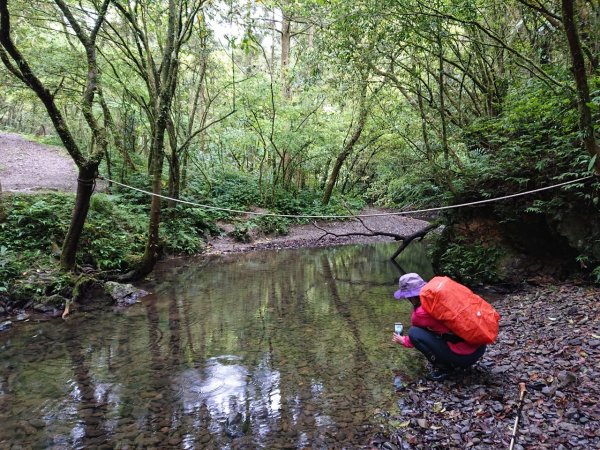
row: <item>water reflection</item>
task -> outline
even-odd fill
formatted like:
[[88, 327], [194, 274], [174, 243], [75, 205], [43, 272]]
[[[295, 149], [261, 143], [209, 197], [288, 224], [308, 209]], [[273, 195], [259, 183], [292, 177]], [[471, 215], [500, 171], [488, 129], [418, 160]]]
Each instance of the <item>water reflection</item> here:
[[393, 323], [398, 320], [408, 321], [409, 306], [391, 300], [400, 271], [418, 271], [426, 277], [432, 276], [422, 246], [411, 245], [399, 260], [400, 270], [388, 261], [394, 245], [378, 245], [327, 249], [266, 252], [217, 258], [198, 265], [164, 265], [147, 287], [155, 294], [125, 312], [98, 311], [78, 314], [68, 321], [26, 325], [0, 337], [1, 356], [0, 373], [0, 448], [8, 448], [257, 448], [350, 447], [364, 445], [373, 432], [375, 411], [394, 407], [393, 373], [400, 372], [410, 375], [421, 363], [389, 344]]

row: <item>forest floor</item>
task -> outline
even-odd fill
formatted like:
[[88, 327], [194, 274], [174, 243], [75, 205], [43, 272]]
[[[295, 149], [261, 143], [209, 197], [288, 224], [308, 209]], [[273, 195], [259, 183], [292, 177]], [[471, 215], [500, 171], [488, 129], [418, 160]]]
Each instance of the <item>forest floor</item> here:
[[[398, 392], [399, 411], [386, 419], [390, 428], [371, 441], [370, 448], [403, 449], [489, 449], [508, 448], [517, 414], [520, 392], [518, 383], [525, 383], [525, 395], [514, 449], [550, 449], [554, 450], [577, 449], [600, 449], [600, 312], [597, 307], [600, 291], [597, 287], [556, 282], [545, 286], [524, 285], [516, 291], [499, 296], [493, 304], [501, 316], [499, 336], [495, 344], [489, 346], [481, 360], [469, 371], [457, 373], [444, 382], [434, 382], [423, 379], [407, 380]], [[399, 347], [399, 351], [413, 351]]]
[[[441, 383], [406, 379], [398, 394], [398, 410], [382, 422], [382, 431], [377, 433], [366, 448], [473, 449], [508, 448], [519, 403], [519, 383], [525, 383], [526, 389], [515, 449], [600, 449], [600, 340], [600, 312], [597, 307], [600, 291], [599, 287], [552, 281], [541, 285], [525, 284], [513, 292], [500, 294], [492, 303], [501, 315], [500, 332], [497, 342], [489, 347], [485, 355], [472, 371], [458, 374]], [[76, 182], [76, 171], [71, 159], [56, 148], [34, 143], [12, 134], [0, 134], [0, 180], [3, 190], [15, 192], [37, 192], [47, 190], [74, 191]], [[312, 224], [291, 227], [287, 236], [269, 237], [254, 235], [251, 243], [239, 243], [228, 237], [213, 238], [209, 244], [209, 253], [215, 254], [270, 249], [323, 246], [388, 240], [392, 238], [359, 236], [335, 237]], [[409, 235], [425, 227], [428, 222], [400, 216], [379, 216], [364, 219], [364, 224], [371, 229]], [[316, 224], [331, 233], [340, 234], [368, 231], [360, 221], [339, 221]], [[232, 224], [219, 224], [225, 232], [232, 230]], [[381, 213], [381, 209], [368, 209], [361, 214]], [[414, 351], [400, 347], [398, 351]]]

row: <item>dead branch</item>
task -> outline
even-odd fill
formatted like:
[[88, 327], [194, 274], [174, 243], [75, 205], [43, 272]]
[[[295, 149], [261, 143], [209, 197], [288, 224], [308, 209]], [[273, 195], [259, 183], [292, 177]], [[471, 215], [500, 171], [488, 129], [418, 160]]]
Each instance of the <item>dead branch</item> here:
[[403, 241], [401, 245], [398, 249], [391, 257], [392, 260], [395, 260], [398, 255], [414, 240], [417, 239], [421, 240], [425, 237], [428, 232], [437, 228], [440, 224], [436, 222], [428, 224], [428, 226], [408, 236], [404, 237]]
[[359, 221], [366, 231], [361, 231], [342, 233], [336, 233], [320, 226], [315, 222], [313, 222], [313, 226], [325, 233], [317, 239], [317, 242], [326, 237], [327, 236], [332, 236], [337, 238], [355, 236], [364, 236], [371, 237], [382, 236], [391, 237], [398, 241], [402, 241], [402, 243], [396, 252], [392, 255], [390, 259], [395, 260], [398, 256], [413, 240], [417, 239], [421, 240], [432, 230], [436, 229], [440, 224], [437, 222], [432, 222], [429, 225], [418, 231], [409, 235], [405, 235], [384, 231], [379, 231], [371, 229], [360, 217], [355, 217], [355, 220]]

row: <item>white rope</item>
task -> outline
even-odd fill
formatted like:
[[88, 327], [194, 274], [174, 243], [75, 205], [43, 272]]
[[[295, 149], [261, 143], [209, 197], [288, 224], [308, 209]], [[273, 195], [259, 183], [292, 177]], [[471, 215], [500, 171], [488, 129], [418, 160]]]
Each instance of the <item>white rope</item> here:
[[476, 205], [493, 202], [526, 195], [556, 188], [575, 183], [580, 182], [593, 177], [593, 174], [582, 178], [524, 192], [488, 199], [471, 202], [455, 205], [451, 205], [439, 207], [408, 211], [359, 215], [298, 215], [261, 212], [246, 211], [201, 204], [184, 200], [173, 198], [137, 188], [100, 176], [98, 178], [123, 187], [149, 195], [176, 202], [207, 209], [222, 211], [233, 213], [275, 217], [296, 218], [323, 219], [339, 219], [362, 218], [384, 216], [406, 215], [413, 214], [438, 211]]

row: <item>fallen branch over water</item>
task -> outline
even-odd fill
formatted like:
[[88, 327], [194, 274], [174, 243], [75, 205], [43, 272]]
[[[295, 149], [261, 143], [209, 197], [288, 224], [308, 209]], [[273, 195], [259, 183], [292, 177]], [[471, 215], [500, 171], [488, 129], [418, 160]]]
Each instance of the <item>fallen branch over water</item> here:
[[413, 240], [417, 239], [421, 240], [431, 231], [439, 227], [441, 225], [435, 221], [424, 228], [414, 233], [407, 235], [384, 231], [375, 230], [366, 225], [366, 224], [361, 218], [357, 217], [356, 220], [360, 222], [366, 231], [351, 232], [337, 233], [320, 226], [315, 222], [313, 222], [313, 226], [325, 233], [317, 239], [317, 242], [328, 236], [332, 236], [337, 238], [355, 236], [375, 237], [380, 236], [391, 237], [398, 241], [402, 241], [402, 243], [398, 249], [389, 259], [395, 260], [400, 254]]

